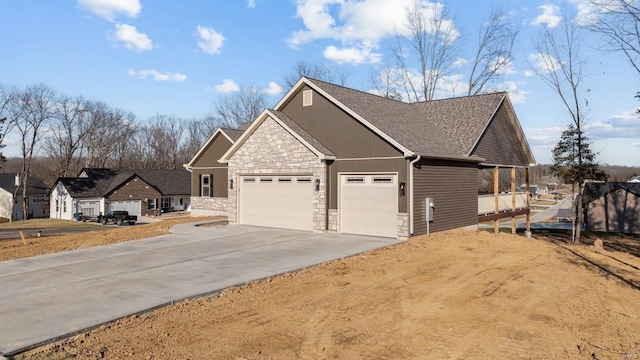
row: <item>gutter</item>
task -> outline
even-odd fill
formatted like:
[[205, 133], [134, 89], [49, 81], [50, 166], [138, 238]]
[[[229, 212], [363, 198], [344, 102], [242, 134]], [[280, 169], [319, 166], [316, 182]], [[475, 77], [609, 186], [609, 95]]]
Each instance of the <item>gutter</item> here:
[[188, 165], [190, 164], [183, 164], [183, 167], [188, 171], [192, 173], [192, 168]]
[[409, 206], [409, 216], [410, 214], [409, 222], [410, 227], [409, 231], [410, 235], [414, 235], [414, 164], [422, 159], [422, 155], [417, 155], [417, 157], [409, 163], [410, 168], [409, 171], [409, 177], [410, 181], [409, 192], [410, 199]]

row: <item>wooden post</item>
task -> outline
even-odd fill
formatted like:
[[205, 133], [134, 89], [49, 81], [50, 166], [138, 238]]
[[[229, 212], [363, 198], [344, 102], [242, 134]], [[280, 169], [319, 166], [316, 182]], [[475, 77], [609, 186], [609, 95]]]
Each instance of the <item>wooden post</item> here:
[[[496, 214], [499, 213], [499, 168], [497, 165], [494, 169], [494, 198], [495, 196], [494, 203], [494, 209]], [[498, 233], [499, 231], [499, 220], [494, 220], [494, 233]]]
[[[526, 208], [530, 210], [530, 202], [529, 198], [530, 194], [530, 178], [529, 167], [527, 167], [526, 170], [525, 174], [526, 188]], [[526, 227], [527, 237], [530, 232], [530, 212], [527, 212], [526, 217]]]
[[26, 241], [24, 235], [22, 231], [19, 231], [19, 232], [23, 245], [26, 245]]
[[[512, 207], [512, 211], [516, 211], [516, 168], [512, 166], [511, 173], [511, 179]], [[511, 231], [514, 236], [516, 233], [516, 217], [512, 215], [511, 222]]]

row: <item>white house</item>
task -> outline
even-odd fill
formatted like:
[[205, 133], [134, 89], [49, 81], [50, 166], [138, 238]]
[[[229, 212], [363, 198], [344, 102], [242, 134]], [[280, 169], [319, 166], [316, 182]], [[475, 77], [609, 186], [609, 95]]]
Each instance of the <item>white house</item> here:
[[80, 213], [86, 216], [96, 216], [101, 214], [104, 207], [105, 201], [91, 179], [85, 178], [59, 178], [56, 182], [49, 195], [50, 199], [50, 218], [69, 220], [76, 219], [76, 215]]
[[640, 183], [640, 175], [632, 177], [626, 182], [635, 183]]
[[[2, 173], [0, 176], [0, 218], [18, 220], [22, 220], [24, 216], [23, 212], [22, 189], [19, 188], [20, 178], [18, 174], [10, 173]], [[28, 198], [29, 218], [36, 218], [49, 217], [49, 207], [48, 188], [41, 182], [37, 180], [29, 180], [28, 191]], [[14, 197], [17, 187], [18, 189], [17, 195]]]

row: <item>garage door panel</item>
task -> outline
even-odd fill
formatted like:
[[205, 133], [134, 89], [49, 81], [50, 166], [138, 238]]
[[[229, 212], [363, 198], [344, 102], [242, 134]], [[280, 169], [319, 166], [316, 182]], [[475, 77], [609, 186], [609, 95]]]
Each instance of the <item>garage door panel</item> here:
[[306, 230], [313, 230], [313, 190], [310, 176], [243, 176], [239, 190], [239, 223], [250, 225]]
[[398, 204], [397, 185], [397, 175], [392, 175], [382, 174], [378, 175], [342, 175], [340, 181], [341, 186], [340, 193], [340, 232], [347, 233], [391, 237], [397, 237], [397, 208]]
[[130, 215], [141, 216], [141, 201], [112, 201], [109, 205], [109, 211], [128, 211]]

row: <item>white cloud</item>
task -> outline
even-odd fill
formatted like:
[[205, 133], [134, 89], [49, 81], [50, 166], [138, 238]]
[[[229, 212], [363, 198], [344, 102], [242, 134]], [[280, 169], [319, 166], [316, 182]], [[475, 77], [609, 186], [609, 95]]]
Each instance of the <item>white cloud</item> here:
[[115, 27], [116, 29], [114, 39], [123, 43], [126, 48], [131, 50], [142, 51], [147, 51], [153, 49], [152, 41], [146, 34], [138, 32], [135, 26], [124, 24], [116, 24]]
[[219, 84], [214, 86], [214, 89], [218, 92], [227, 93], [240, 91], [240, 87], [239, 86], [236, 82], [231, 79], [225, 79]]
[[492, 69], [497, 69], [496, 73], [502, 75], [508, 75], [515, 74], [516, 72], [513, 68], [513, 62], [509, 61], [505, 63], [505, 57], [499, 57], [494, 60], [494, 62], [492, 65]]
[[575, 5], [577, 10], [576, 16], [576, 20], [579, 25], [594, 25], [598, 18], [599, 8], [592, 2], [595, 0], [569, 0], [569, 2]]
[[[296, 0], [297, 17], [301, 19], [304, 25], [303, 29], [293, 32], [287, 41], [290, 47], [297, 48], [307, 43], [320, 39], [328, 39], [338, 41], [340, 45], [331, 45], [325, 49], [325, 56], [331, 60], [344, 63], [354, 63], [375, 62], [379, 61], [379, 54], [372, 52], [379, 47], [380, 40], [394, 35], [409, 36], [410, 32], [406, 24], [407, 10], [414, 5], [414, 0]], [[419, 8], [426, 20], [427, 25], [434, 16], [440, 16], [444, 10], [442, 3], [423, 0], [418, 0]], [[459, 37], [459, 33], [455, 28], [453, 21], [449, 19], [445, 19], [441, 27], [450, 31], [446, 41], [453, 41]]]
[[532, 71], [530, 70], [526, 70], [523, 72], [525, 77], [531, 77], [535, 76], [535, 73]]
[[635, 147], [640, 148], [640, 143], [633, 143], [632, 145]]
[[268, 87], [265, 89], [263, 89], [263, 92], [268, 95], [273, 96], [280, 94], [282, 91], [282, 87], [278, 84], [277, 83], [272, 81], [273, 82], [269, 82]]
[[144, 79], [148, 77], [153, 77], [157, 81], [161, 82], [166, 81], [181, 82], [185, 81], [188, 77], [184, 74], [167, 72], [163, 73], [153, 69], [135, 70], [131, 69], [127, 71], [127, 75], [134, 76], [139, 78]]
[[596, 139], [619, 138], [640, 138], [640, 119], [635, 111], [626, 111], [612, 116], [605, 120], [593, 122], [587, 122], [585, 126], [585, 130], [591, 138]]
[[554, 57], [548, 54], [536, 53], [529, 55], [529, 59], [530, 63], [538, 73], [549, 73], [554, 72], [560, 70], [562, 66], [560, 62]]
[[469, 63], [468, 62], [466, 59], [462, 58], [458, 58], [453, 62], [453, 66], [454, 68], [458, 68], [463, 66]]
[[513, 103], [525, 103], [526, 99], [529, 92], [518, 88], [517, 83], [513, 81], [505, 81], [496, 87], [499, 90], [508, 92], [510, 101]]
[[255, 9], [255, 0], [247, 0], [247, 6], [252, 9]]
[[342, 64], [349, 63], [353, 64], [376, 63], [380, 62], [382, 54], [373, 52], [369, 49], [353, 47], [347, 48], [338, 48], [331, 45], [326, 48], [323, 53], [324, 57], [337, 63]]
[[199, 38], [198, 45], [202, 51], [206, 53], [213, 54], [219, 54], [223, 45], [225, 39], [223, 35], [212, 28], [198, 25], [197, 28]]
[[566, 127], [554, 126], [556, 127], [536, 128], [532, 128], [524, 129], [525, 134], [527, 139], [529, 143], [532, 147], [553, 148], [557, 143], [560, 139], [562, 132], [567, 129]]
[[77, 4], [84, 9], [97, 15], [109, 21], [114, 21], [115, 17], [120, 14], [130, 17], [136, 17], [140, 14], [142, 7], [139, 0], [77, 0]]
[[542, 13], [536, 17], [537, 18], [530, 23], [533, 25], [543, 25], [549, 28], [553, 28], [559, 25], [562, 19], [560, 15], [560, 9], [557, 5], [549, 4], [541, 5], [538, 8]]

